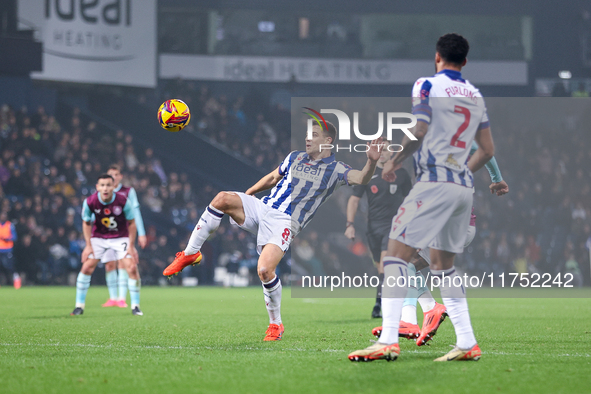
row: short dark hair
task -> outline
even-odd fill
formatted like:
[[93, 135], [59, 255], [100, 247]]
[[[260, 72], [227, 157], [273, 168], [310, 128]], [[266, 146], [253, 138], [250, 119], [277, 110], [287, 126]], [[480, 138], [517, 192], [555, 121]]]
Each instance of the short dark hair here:
[[436, 46], [436, 50], [445, 62], [461, 65], [467, 57], [469, 50], [469, 42], [462, 36], [455, 33], [450, 33], [442, 36], [438, 39]]
[[98, 177], [97, 182], [97, 183], [102, 179], [111, 179], [114, 183], [114, 179], [111, 175], [104, 173], [106, 174], [102, 174]]
[[324, 130], [324, 127], [322, 128], [326, 135], [327, 134], [330, 138], [331, 136], [332, 141], [330, 142], [334, 143], [336, 139], [337, 131], [337, 130], [334, 124], [329, 121], [326, 121], [326, 124], [327, 130]]
[[109, 166], [109, 170], [115, 170], [121, 173], [121, 166], [117, 164], [112, 164]]

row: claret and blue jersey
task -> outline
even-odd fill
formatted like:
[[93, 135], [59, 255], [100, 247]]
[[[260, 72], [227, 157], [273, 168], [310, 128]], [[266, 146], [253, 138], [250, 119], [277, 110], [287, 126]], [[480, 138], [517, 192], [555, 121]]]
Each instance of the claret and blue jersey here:
[[334, 155], [318, 160], [312, 160], [305, 151], [292, 151], [281, 163], [278, 170], [283, 177], [271, 191], [269, 195], [262, 199], [263, 203], [291, 216], [292, 222], [302, 229], [308, 224], [318, 209], [340, 186], [348, 185], [347, 175], [351, 167], [335, 159]]
[[134, 214], [132, 205], [129, 200], [123, 194], [114, 192], [111, 200], [106, 202], [101, 199], [99, 193], [95, 193], [83, 201], [82, 218], [85, 222], [91, 222], [94, 214], [95, 220], [92, 229], [92, 238], [106, 238], [104, 239], [129, 237], [127, 221], [134, 219]]
[[473, 176], [467, 165], [470, 149], [477, 131], [489, 127], [489, 122], [484, 100], [478, 89], [468, 81], [463, 79], [460, 72], [445, 69], [431, 77], [418, 79], [413, 87], [412, 95], [413, 107], [412, 111], [418, 122], [424, 122], [429, 125], [429, 129], [418, 151], [414, 153], [414, 163], [417, 182], [448, 182], [458, 184], [469, 188], [473, 187]]

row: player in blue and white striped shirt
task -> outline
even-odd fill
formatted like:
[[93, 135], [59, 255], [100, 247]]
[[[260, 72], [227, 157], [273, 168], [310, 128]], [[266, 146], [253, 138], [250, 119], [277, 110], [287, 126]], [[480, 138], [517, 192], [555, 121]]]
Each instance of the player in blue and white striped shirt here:
[[[441, 285], [441, 295], [456, 332], [457, 340], [454, 350], [434, 361], [477, 360], [482, 356], [472, 329], [464, 287], [451, 284], [458, 283], [454, 263], [455, 254], [462, 253], [468, 232], [472, 200], [472, 173], [483, 167], [494, 155], [494, 146], [484, 101], [479, 91], [462, 77], [461, 70], [466, 65], [469, 48], [468, 40], [454, 32], [440, 37], [436, 46], [435, 63], [437, 72], [434, 76], [417, 79], [412, 92], [413, 111], [418, 121], [413, 131], [417, 140], [413, 141], [406, 137], [402, 141], [403, 150], [397, 153], [393, 159], [385, 164], [382, 174], [383, 179], [391, 181], [395, 179], [395, 171], [410, 154], [414, 153], [417, 181], [394, 217], [390, 234], [387, 255], [384, 259], [385, 285], [382, 303], [383, 329], [377, 343], [369, 347], [349, 354], [350, 361], [368, 361], [380, 359], [395, 360], [401, 351], [398, 345], [399, 325], [402, 307], [408, 289], [407, 264], [418, 249], [430, 248], [432, 275], [447, 276], [448, 280]], [[473, 139], [477, 142], [478, 148], [468, 160]], [[497, 190], [503, 187], [498, 183], [491, 190]]]
[[[294, 237], [310, 222], [319, 207], [342, 185], [367, 184], [374, 173], [382, 145], [382, 138], [375, 140], [368, 144], [367, 161], [362, 170], [354, 170], [346, 164], [336, 161], [331, 149], [320, 149], [335, 142], [337, 128], [328, 121], [324, 127], [314, 125], [309, 136], [306, 132], [306, 151], [292, 151], [282, 162], [279, 167], [261, 179], [244, 193], [236, 192], [220, 192], [212, 201], [201, 217], [192, 234], [185, 251], [178, 253], [173, 263], [166, 268], [163, 274], [169, 276], [179, 272], [188, 265], [199, 263], [202, 257], [199, 251], [206, 239], [218, 228], [224, 214], [229, 214], [231, 222], [248, 231], [257, 235], [257, 250], [260, 255], [258, 262], [258, 273], [263, 285], [264, 297], [270, 320], [264, 341], [280, 340], [284, 329], [281, 319], [280, 310], [282, 286], [275, 270]], [[272, 188], [269, 195], [260, 200], [253, 195]]]

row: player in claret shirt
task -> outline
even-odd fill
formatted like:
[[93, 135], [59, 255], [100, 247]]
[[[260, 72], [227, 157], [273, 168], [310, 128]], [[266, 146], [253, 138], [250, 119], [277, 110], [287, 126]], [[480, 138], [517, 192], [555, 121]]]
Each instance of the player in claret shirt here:
[[[91, 276], [98, 263], [106, 252], [110, 250], [114, 251], [118, 260], [125, 266], [129, 276], [128, 285], [131, 297], [132, 315], [144, 315], [139, 308], [140, 290], [140, 280], [136, 264], [132, 256], [135, 252], [133, 245], [136, 231], [132, 205], [125, 195], [114, 192], [114, 178], [106, 173], [98, 178], [96, 186], [97, 192], [84, 200], [82, 212], [83, 226], [83, 234], [86, 242], [86, 246], [82, 253], [81, 259], [83, 265], [77, 279], [76, 305], [71, 315], [82, 315], [84, 311], [86, 295], [90, 284]], [[93, 213], [96, 219], [93, 225], [91, 221]]]
[[[117, 306], [123, 309], [127, 307], [126, 299], [128, 290], [128, 275], [126, 269], [121, 262], [118, 264], [116, 255], [113, 250], [108, 250], [100, 261], [105, 264], [106, 283], [109, 293], [109, 300], [101, 306], [106, 307]], [[114, 191], [124, 195], [128, 199], [132, 206], [134, 211], [134, 218], [137, 230], [137, 239], [139, 246], [143, 249], [148, 244], [136, 191], [133, 187], [129, 187], [123, 186], [122, 182], [123, 176], [119, 165], [113, 164], [106, 173], [114, 178]], [[136, 261], [136, 264], [138, 260], [138, 256], [132, 256]]]

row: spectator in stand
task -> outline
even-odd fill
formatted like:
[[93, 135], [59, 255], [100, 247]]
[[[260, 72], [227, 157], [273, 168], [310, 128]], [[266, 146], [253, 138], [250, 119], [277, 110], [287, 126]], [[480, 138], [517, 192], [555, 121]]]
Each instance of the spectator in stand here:
[[13, 253], [14, 243], [17, 239], [17, 233], [14, 224], [8, 220], [8, 214], [3, 210], [0, 214], [0, 266], [6, 274], [9, 282], [12, 281], [14, 288], [18, 290], [21, 286], [21, 280], [19, 275], [15, 270], [15, 265]]

